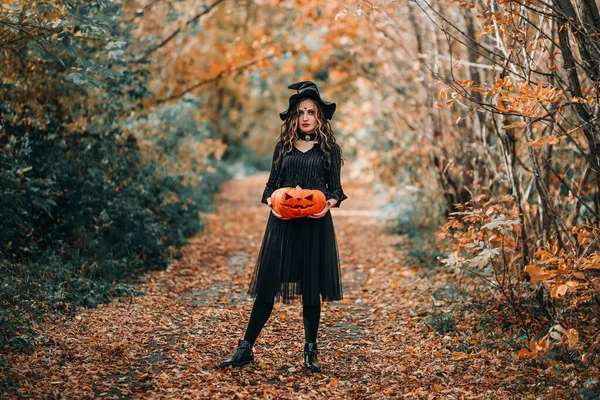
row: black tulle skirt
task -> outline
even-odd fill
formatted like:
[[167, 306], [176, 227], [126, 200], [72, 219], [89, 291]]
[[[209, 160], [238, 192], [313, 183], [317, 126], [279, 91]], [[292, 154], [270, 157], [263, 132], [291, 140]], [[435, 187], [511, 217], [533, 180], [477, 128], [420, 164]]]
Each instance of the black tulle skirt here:
[[322, 218], [300, 218], [288, 220], [281, 220], [270, 213], [259, 253], [248, 290], [248, 294], [260, 301], [280, 301], [288, 303], [300, 298], [303, 304], [315, 305], [323, 301], [341, 300], [343, 298], [338, 249], [331, 212], [327, 212]]

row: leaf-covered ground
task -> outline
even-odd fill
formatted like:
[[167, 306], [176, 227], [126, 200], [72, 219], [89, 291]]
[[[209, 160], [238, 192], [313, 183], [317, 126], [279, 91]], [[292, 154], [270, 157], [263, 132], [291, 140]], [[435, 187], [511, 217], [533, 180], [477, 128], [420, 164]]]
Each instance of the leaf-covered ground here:
[[289, 305], [278, 304], [255, 346], [256, 364], [242, 369], [220, 370], [217, 366], [221, 360], [231, 355], [244, 332], [253, 301], [245, 293], [270, 210], [258, 201], [267, 176], [260, 174], [252, 178], [228, 182], [217, 198], [218, 211], [206, 216], [207, 228], [183, 249], [184, 256], [164, 271], [147, 274], [141, 287], [146, 295], [121, 299], [95, 309], [83, 310], [73, 318], [56, 320], [37, 327], [39, 335], [35, 350], [29, 354], [10, 353], [5, 355], [0, 367], [5, 394], [26, 398], [281, 398], [300, 399], [395, 398], [524, 398], [569, 397], [568, 388], [582, 385], [576, 375], [565, 372], [558, 384], [552, 383], [558, 374], [517, 358], [514, 351], [485, 348], [472, 326], [476, 322], [467, 315], [447, 322], [451, 328], [444, 334], [443, 319], [431, 320], [440, 304], [432, 294], [446, 283], [450, 276], [422, 272], [406, 263], [409, 244], [405, 236], [389, 235], [377, 217], [378, 203], [366, 182], [349, 182], [344, 185], [350, 199], [332, 211], [340, 252], [345, 293], [343, 301], [323, 304], [319, 337], [321, 374], [305, 372], [302, 365], [303, 331], [300, 303]]

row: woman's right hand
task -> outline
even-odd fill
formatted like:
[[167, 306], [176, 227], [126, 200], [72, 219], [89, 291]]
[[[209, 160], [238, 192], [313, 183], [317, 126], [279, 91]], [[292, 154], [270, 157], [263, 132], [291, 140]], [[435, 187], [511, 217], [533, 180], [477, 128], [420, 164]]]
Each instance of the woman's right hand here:
[[276, 216], [278, 218], [284, 220], [290, 220], [290, 218], [286, 218], [277, 213], [273, 208], [272, 210], [272, 214]]
[[288, 220], [291, 218], [286, 218], [277, 213], [273, 208], [271, 202], [271, 198], [267, 199], [267, 203], [268, 205], [271, 209], [272, 214], [278, 218], [284, 220]]

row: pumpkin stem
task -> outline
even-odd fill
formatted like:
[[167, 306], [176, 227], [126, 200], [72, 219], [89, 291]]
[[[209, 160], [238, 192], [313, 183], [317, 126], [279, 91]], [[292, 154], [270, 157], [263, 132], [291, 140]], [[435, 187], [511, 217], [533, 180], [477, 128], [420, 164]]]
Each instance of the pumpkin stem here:
[[301, 190], [302, 189], [298, 184], [296, 187], [297, 190]]

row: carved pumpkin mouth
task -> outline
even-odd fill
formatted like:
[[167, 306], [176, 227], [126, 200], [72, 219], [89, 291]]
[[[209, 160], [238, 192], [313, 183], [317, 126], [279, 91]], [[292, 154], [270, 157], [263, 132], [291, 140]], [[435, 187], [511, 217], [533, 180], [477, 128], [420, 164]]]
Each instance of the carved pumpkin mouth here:
[[283, 204], [281, 205], [288, 208], [297, 209], [304, 209], [315, 206], [313, 205], [315, 204], [303, 205], [296, 205], [292, 206], [292, 205]]

